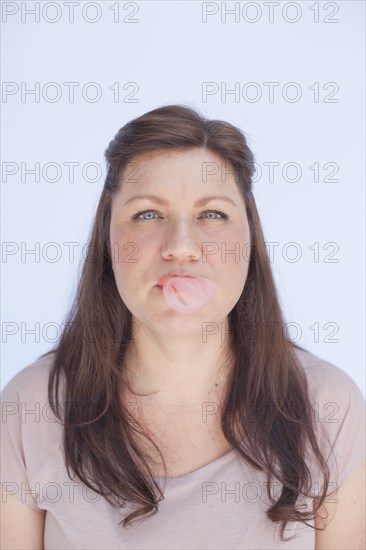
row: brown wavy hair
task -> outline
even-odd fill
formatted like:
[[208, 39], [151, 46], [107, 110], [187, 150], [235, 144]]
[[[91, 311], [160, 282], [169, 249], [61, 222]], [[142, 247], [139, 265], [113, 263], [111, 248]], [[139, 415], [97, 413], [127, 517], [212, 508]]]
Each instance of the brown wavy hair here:
[[[266, 513], [270, 520], [281, 523], [281, 540], [288, 522], [299, 521], [313, 528], [309, 521], [314, 519], [314, 511], [301, 511], [295, 506], [301, 495], [309, 496], [312, 480], [305, 456], [308, 445], [324, 479], [316, 510], [325, 501], [329, 480], [329, 469], [318, 445], [305, 374], [298, 361], [293, 347], [305, 350], [288, 339], [262, 230], [252, 190], [252, 178], [255, 171], [254, 157], [242, 131], [227, 122], [207, 119], [188, 106], [168, 105], [150, 111], [124, 125], [106, 148], [107, 173], [91, 233], [88, 250], [79, 280], [75, 298], [66, 319], [65, 327], [56, 346], [45, 355], [54, 354], [48, 388], [48, 398], [54, 414], [63, 424], [65, 460], [69, 477], [74, 472], [83, 483], [104, 497], [116, 508], [125, 507], [127, 502], [136, 504], [136, 509], [128, 515], [124, 514], [120, 523], [125, 527], [131, 522], [156, 513], [164, 494], [153, 476], [149, 463], [149, 455], [143, 453], [133, 436], [135, 432], [148, 439], [158, 451], [166, 471], [164, 457], [154, 442], [136, 421], [135, 415], [121, 405], [124, 357], [128, 344], [133, 338], [132, 315], [120, 297], [112, 270], [110, 239], [111, 199], [122, 184], [121, 178], [138, 154], [165, 149], [206, 148], [230, 164], [238, 175], [237, 184], [245, 202], [251, 237], [251, 251], [246, 282], [241, 296], [229, 315], [229, 323], [234, 364], [229, 374], [228, 391], [220, 414], [223, 434], [244, 460], [257, 470], [267, 472], [267, 491], [271, 504]], [[282, 492], [276, 501], [270, 493], [271, 476], [281, 482]], [[65, 383], [64, 405], [62, 409], [59, 392], [61, 377]], [[267, 412], [253, 416], [253, 410]], [[142, 466], [134, 459], [138, 456]], [[272, 405], [269, 415], [268, 402]]]

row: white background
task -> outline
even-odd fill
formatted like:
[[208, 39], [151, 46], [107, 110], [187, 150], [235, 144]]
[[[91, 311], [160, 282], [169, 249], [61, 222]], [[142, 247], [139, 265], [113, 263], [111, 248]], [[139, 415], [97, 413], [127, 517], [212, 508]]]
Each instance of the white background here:
[[[13, 2], [2, 2], [2, 285], [2, 388], [12, 376], [51, 348], [58, 333], [49, 323], [61, 325], [72, 300], [82, 259], [81, 250], [86, 244], [105, 177], [104, 152], [110, 140], [124, 123], [154, 108], [169, 104], [182, 104], [196, 108], [205, 116], [229, 121], [244, 131], [263, 174], [253, 187], [267, 243], [279, 243], [274, 250], [272, 265], [287, 323], [297, 323], [301, 330], [297, 343], [346, 371], [364, 391], [364, 244], [364, 130], [365, 110], [364, 1], [332, 2], [237, 2], [237, 15], [224, 14], [225, 9], [235, 9], [235, 2], [210, 2], [80, 2], [74, 6], [74, 22], [64, 2], [38, 2]], [[302, 175], [296, 183], [294, 168], [282, 171], [286, 163], [298, 163]], [[204, 82], [214, 83], [211, 89], [219, 91], [204, 98], [202, 92]], [[39, 162], [40, 182], [24, 170], [34, 168]], [[70, 102], [67, 82], [76, 82], [74, 101]], [[268, 163], [281, 163], [270, 182]], [[65, 242], [77, 243], [73, 262]], [[287, 244], [296, 242], [302, 256], [294, 263], [295, 249]], [[66, 164], [77, 162], [73, 182]], [[266, 82], [277, 82], [272, 100]], [[39, 101], [25, 90], [40, 88]], [[89, 163], [98, 163], [101, 173], [94, 169], [82, 170]], [[239, 86], [239, 97], [221, 92], [235, 88]], [[325, 181], [335, 165], [339, 168], [332, 181]], [[319, 163], [319, 182], [315, 181], [313, 163]], [[295, 86], [285, 87], [291, 81], [302, 94], [295, 102]], [[54, 262], [56, 249], [47, 243], [57, 243], [60, 259]], [[39, 247], [39, 257], [24, 252]], [[120, 88], [119, 102], [110, 87]], [[62, 93], [58, 101], [52, 102], [57, 88]], [[101, 93], [100, 101], [93, 101], [97, 87]], [[39, 22], [28, 11], [37, 9]], [[214, 12], [203, 21], [204, 10]], [[59, 164], [59, 174], [49, 163]], [[315, 86], [319, 86], [319, 97], [315, 97]], [[261, 95], [255, 103], [255, 91]]]

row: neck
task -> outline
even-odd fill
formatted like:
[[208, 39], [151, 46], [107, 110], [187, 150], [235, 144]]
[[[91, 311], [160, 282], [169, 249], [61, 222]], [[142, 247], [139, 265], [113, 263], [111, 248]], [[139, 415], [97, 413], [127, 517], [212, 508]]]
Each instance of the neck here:
[[233, 365], [233, 358], [230, 348], [229, 342], [223, 344], [219, 334], [208, 342], [203, 343], [201, 339], [186, 341], [161, 340], [149, 330], [139, 330], [138, 342], [130, 344], [126, 352], [124, 363], [124, 379], [133, 394], [137, 394], [143, 399], [145, 404], [169, 407], [196, 405], [208, 400], [214, 401], [226, 391], [228, 379]]

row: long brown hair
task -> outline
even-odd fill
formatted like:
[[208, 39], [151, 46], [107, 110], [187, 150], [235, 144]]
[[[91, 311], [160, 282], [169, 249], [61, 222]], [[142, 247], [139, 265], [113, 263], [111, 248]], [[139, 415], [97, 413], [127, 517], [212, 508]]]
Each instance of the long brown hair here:
[[[132, 316], [119, 295], [111, 265], [111, 246], [109, 235], [112, 196], [120, 189], [122, 175], [138, 154], [161, 149], [204, 148], [216, 154], [235, 169], [238, 187], [245, 201], [251, 237], [251, 252], [246, 283], [239, 300], [229, 315], [229, 323], [234, 364], [230, 374], [227, 396], [221, 411], [221, 424], [225, 438], [252, 467], [267, 474], [267, 491], [272, 503], [266, 513], [273, 522], [281, 522], [281, 540], [288, 521], [300, 521], [313, 528], [307, 521], [314, 519], [314, 511], [300, 511], [295, 504], [301, 495], [309, 495], [312, 480], [305, 457], [308, 444], [324, 478], [317, 510], [326, 499], [329, 480], [329, 470], [318, 445], [305, 374], [298, 361], [293, 348], [303, 349], [288, 339], [252, 189], [252, 178], [255, 170], [254, 157], [242, 132], [228, 122], [207, 119], [187, 106], [171, 105], [155, 109], [129, 122], [119, 130], [105, 152], [108, 169], [90, 238], [90, 243], [74, 301], [67, 318], [61, 338], [53, 350], [54, 360], [48, 385], [48, 397], [54, 413], [63, 424], [65, 461], [70, 478], [73, 471], [84, 484], [105, 497], [114, 507], [124, 507], [127, 502], [136, 504], [136, 509], [119, 522], [125, 527], [132, 521], [158, 512], [158, 504], [164, 496], [150, 469], [148, 455], [143, 453], [133, 436], [135, 432], [148, 439], [158, 451], [165, 467], [164, 459], [157, 446], [138, 424], [135, 415], [121, 405], [123, 362], [127, 346], [133, 338]], [[282, 483], [282, 492], [276, 501], [270, 493], [271, 475]], [[65, 381], [64, 409], [59, 394], [61, 377]], [[253, 410], [267, 412], [253, 416]], [[134, 459], [137, 455], [143, 467]], [[272, 405], [268, 414], [268, 403]]]

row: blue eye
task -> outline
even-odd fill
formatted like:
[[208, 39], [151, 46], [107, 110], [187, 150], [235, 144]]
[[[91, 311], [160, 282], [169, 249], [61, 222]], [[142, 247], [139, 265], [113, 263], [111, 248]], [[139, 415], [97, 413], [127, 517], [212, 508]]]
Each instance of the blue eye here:
[[138, 212], [132, 216], [133, 221], [134, 220], [141, 221], [149, 221], [154, 219], [155, 218], [150, 218], [148, 219], [144, 218], [140, 218], [141, 215], [148, 213], [159, 213], [155, 210], [146, 210]]
[[[145, 215], [143, 214], [150, 213], [159, 214], [158, 211], [154, 210], [150, 209], [152, 210], [146, 210], [138, 212], [132, 216], [132, 219], [136, 221], [152, 221], [156, 218], [141, 218], [140, 216]], [[204, 214], [209, 213], [219, 214], [220, 218], [206, 218], [212, 221], [214, 221], [222, 219], [226, 220], [230, 217], [228, 215], [220, 211], [216, 210], [208, 210], [204, 212]]]
[[[222, 218], [226, 220], [228, 219], [228, 215], [227, 215], [224, 213], [217, 210], [210, 210], [205, 212], [206, 213], [210, 213], [219, 214], [221, 217]], [[219, 218], [208, 218], [212, 220], [219, 219], [221, 218]]]

